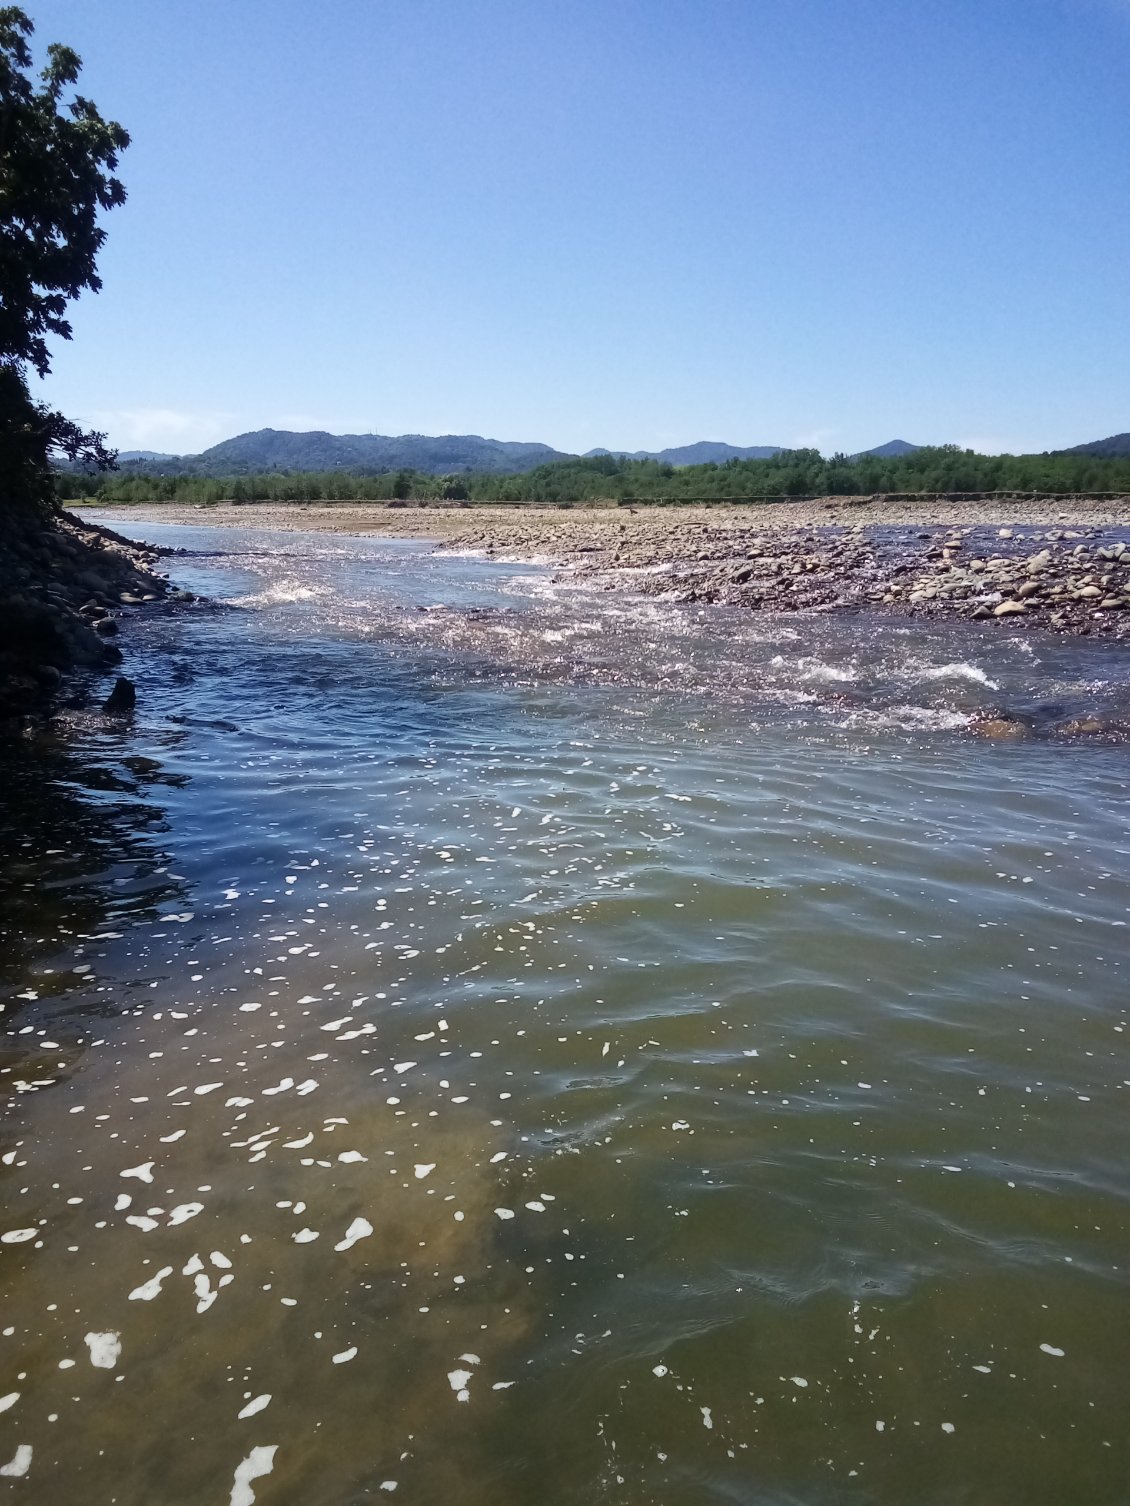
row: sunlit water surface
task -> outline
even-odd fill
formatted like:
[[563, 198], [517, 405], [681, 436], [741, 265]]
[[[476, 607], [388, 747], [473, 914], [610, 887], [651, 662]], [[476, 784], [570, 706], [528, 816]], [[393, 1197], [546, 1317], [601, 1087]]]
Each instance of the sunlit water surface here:
[[132, 725], [78, 712], [55, 746], [4, 756], [3, 1168], [0, 1474], [16, 1500], [127, 1506], [348, 1506], [363, 1501], [544, 1506], [842, 1503], [1038, 1506], [1130, 1500], [1128, 1293], [1127, 751], [1115, 745], [979, 742], [966, 726], [978, 706], [1101, 712], [1127, 703], [1130, 654], [1117, 647], [847, 616], [755, 617], [555, 583], [548, 569], [434, 554], [425, 543], [151, 526], [146, 536], [194, 551], [171, 562], [174, 577], [216, 604], [130, 626], [125, 667], [140, 691]]

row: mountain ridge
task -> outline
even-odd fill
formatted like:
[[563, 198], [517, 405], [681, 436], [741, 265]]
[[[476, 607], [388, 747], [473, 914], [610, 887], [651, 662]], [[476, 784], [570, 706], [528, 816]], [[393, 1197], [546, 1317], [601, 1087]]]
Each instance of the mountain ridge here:
[[[552, 462], [612, 457], [629, 460], [648, 460], [677, 467], [773, 458], [791, 447], [775, 445], [739, 446], [716, 440], [703, 440], [659, 450], [593, 449], [580, 456], [539, 442], [502, 441], [477, 435], [425, 435], [333, 434], [325, 430], [297, 431], [266, 428], [234, 435], [196, 454], [172, 455], [149, 451], [124, 451], [119, 458], [122, 470], [162, 475], [191, 475], [214, 478], [264, 473], [345, 471], [361, 474], [382, 474], [404, 470], [436, 475], [525, 473]], [[916, 452], [921, 447], [897, 438], [848, 458], [896, 458]], [[1119, 454], [1130, 452], [1079, 445], [1076, 451]], [[1094, 442], [1097, 447], [1130, 440], [1130, 436], [1115, 436], [1113, 440]]]
[[[537, 442], [501, 441], [477, 435], [336, 435], [323, 430], [297, 431], [266, 428], [235, 435], [196, 454], [176, 455], [140, 450], [122, 451], [118, 459], [122, 470], [162, 475], [193, 475], [216, 478], [260, 473], [342, 471], [373, 475], [405, 470], [437, 475], [525, 473], [552, 462], [610, 457], [628, 460], [648, 460], [677, 467], [771, 458], [792, 447], [775, 445], [737, 446], [723, 441], [703, 440], [658, 450], [594, 448], [580, 455]], [[1122, 457], [1130, 454], [1130, 431], [1048, 453]], [[848, 456], [853, 461], [868, 458], [900, 458], [924, 448], [899, 438]]]
[[409, 469], [441, 474], [465, 471], [493, 473], [523, 472], [550, 461], [569, 457], [545, 444], [499, 441], [476, 435], [335, 435], [325, 431], [295, 431], [267, 429], [240, 434], [213, 446], [194, 457], [179, 457], [204, 474], [245, 474], [257, 471], [290, 470], [351, 470], [381, 472]]
[[853, 461], [869, 457], [880, 458], [898, 458], [915, 452], [923, 447], [900, 439], [894, 439], [871, 449], [857, 452], [849, 457]]
[[633, 451], [598, 448], [586, 452], [580, 457], [585, 459], [609, 456], [620, 459], [653, 460], [678, 466], [724, 462], [731, 459], [768, 459], [782, 452], [783, 446], [763, 446], [741, 447], [724, 442], [703, 440], [658, 451], [639, 450]]
[[477, 435], [334, 435], [327, 431], [295, 431], [267, 428], [235, 435], [193, 455], [174, 456], [128, 451], [120, 458], [124, 467], [159, 474], [236, 475], [260, 472], [345, 470], [381, 474], [402, 469], [435, 474], [480, 473], [522, 473], [551, 462], [608, 455], [633, 459], [650, 459], [674, 465], [721, 463], [732, 458], [768, 458], [780, 453], [781, 446], [738, 447], [719, 441], [703, 441], [659, 451], [593, 450], [583, 457], [537, 442], [500, 441]]
[[1107, 438], [1088, 442], [1055, 452], [1059, 454], [1085, 454], [1099, 456], [1121, 457], [1130, 455], [1130, 431], [1107, 437]]

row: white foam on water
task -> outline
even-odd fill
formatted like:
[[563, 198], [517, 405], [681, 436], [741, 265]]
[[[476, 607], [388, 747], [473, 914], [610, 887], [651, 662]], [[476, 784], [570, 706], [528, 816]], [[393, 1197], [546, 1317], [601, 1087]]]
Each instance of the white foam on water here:
[[349, 1249], [361, 1239], [371, 1236], [374, 1231], [372, 1224], [363, 1217], [358, 1217], [351, 1222], [343, 1239], [334, 1246], [335, 1251], [344, 1251]]
[[199, 1202], [188, 1202], [176, 1206], [169, 1215], [168, 1226], [173, 1227], [177, 1226], [196, 1216], [203, 1211], [204, 1205]]
[[853, 683], [858, 677], [854, 671], [817, 661], [808, 665], [801, 676], [803, 682]]
[[31, 1445], [25, 1444], [19, 1444], [13, 1459], [0, 1468], [0, 1476], [19, 1478], [25, 1476], [29, 1471], [33, 1455], [33, 1449]]
[[174, 1267], [167, 1266], [162, 1268], [148, 1281], [129, 1292], [129, 1300], [151, 1301], [159, 1295], [164, 1279], [173, 1273]]
[[118, 1331], [93, 1331], [87, 1333], [84, 1340], [89, 1350], [91, 1363], [95, 1368], [114, 1369], [121, 1352], [121, 1337]]
[[969, 714], [939, 708], [907, 704], [888, 708], [882, 711], [862, 710], [853, 712], [836, 723], [842, 728], [877, 732], [890, 730], [903, 731], [943, 731], [956, 730], [969, 725], [971, 718]]
[[237, 1413], [237, 1420], [244, 1420], [256, 1415], [261, 1412], [270, 1404], [272, 1397], [270, 1393], [264, 1393], [250, 1401]]
[[229, 1501], [229, 1506], [254, 1506], [255, 1493], [251, 1487], [252, 1481], [270, 1474], [274, 1466], [274, 1459], [278, 1445], [254, 1447], [246, 1458], [237, 1466]]
[[247, 607], [255, 607], [281, 605], [315, 600], [327, 595], [327, 588], [319, 588], [308, 586], [294, 580], [284, 579], [267, 586], [261, 591], [227, 599], [227, 605]]
[[986, 672], [977, 665], [964, 661], [956, 661], [941, 665], [929, 665], [917, 660], [909, 660], [906, 667], [909, 673], [920, 680], [931, 681], [951, 679], [965, 679], [994, 690], [999, 688], [998, 683], [989, 678]]

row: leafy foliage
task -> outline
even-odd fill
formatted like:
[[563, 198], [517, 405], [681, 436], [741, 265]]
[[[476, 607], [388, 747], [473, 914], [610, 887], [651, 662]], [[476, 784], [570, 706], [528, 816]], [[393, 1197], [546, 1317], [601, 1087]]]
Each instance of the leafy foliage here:
[[70, 48], [54, 43], [37, 81], [30, 75], [33, 25], [22, 8], [0, 7], [0, 495], [6, 501], [48, 505], [52, 495], [49, 459], [53, 455], [101, 468], [114, 464], [103, 434], [89, 433], [30, 396], [27, 369], [45, 377], [50, 368], [49, 337], [71, 338], [66, 306], [84, 291], [101, 288], [95, 263], [106, 234], [98, 223], [99, 212], [123, 203], [126, 191], [114, 174], [129, 137], [119, 124], [103, 120], [93, 103], [79, 94], [64, 98], [78, 78], [82, 63]]

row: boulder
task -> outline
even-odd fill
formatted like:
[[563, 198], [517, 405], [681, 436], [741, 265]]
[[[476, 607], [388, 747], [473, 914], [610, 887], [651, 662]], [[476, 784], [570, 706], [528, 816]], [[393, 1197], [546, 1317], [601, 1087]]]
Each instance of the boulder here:
[[134, 710], [136, 703], [136, 691], [133, 682], [124, 676], [118, 676], [112, 691], [102, 706], [103, 713], [113, 715], [128, 715]]

